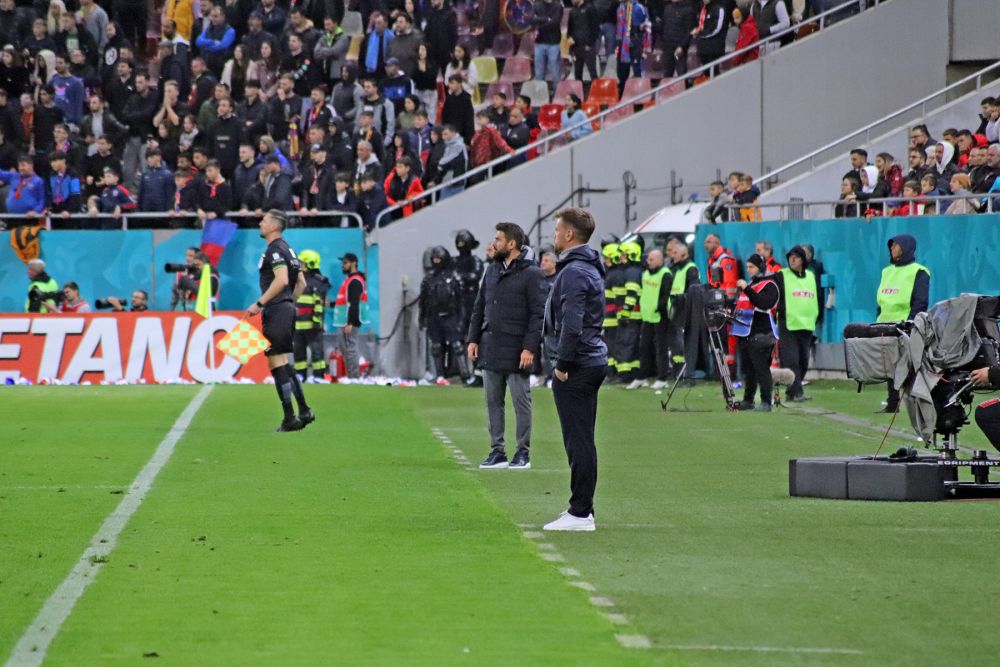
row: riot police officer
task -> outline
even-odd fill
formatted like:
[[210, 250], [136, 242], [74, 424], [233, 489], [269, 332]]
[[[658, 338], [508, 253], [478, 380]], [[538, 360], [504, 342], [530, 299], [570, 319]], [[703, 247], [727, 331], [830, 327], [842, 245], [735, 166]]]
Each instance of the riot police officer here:
[[419, 300], [419, 324], [422, 329], [426, 329], [438, 383], [445, 384], [447, 374], [446, 351], [464, 381], [469, 379], [470, 373], [463, 345], [463, 333], [459, 328], [462, 322], [463, 312], [461, 303], [462, 291], [460, 279], [454, 268], [452, 259], [447, 249], [442, 246], [436, 246], [430, 251], [431, 265], [421, 284]]
[[[472, 254], [473, 250], [479, 247], [480, 243], [469, 230], [462, 229], [456, 234], [455, 245], [458, 254], [454, 259], [454, 269], [459, 279], [462, 312], [460, 317], [459, 332], [463, 338], [467, 337], [473, 309], [485, 268], [482, 259]], [[477, 370], [469, 382], [469, 386], [482, 386], [482, 379], [481, 372]]]
[[[305, 383], [311, 365], [313, 381], [324, 378], [328, 371], [323, 342], [325, 307], [327, 295], [331, 287], [329, 279], [320, 272], [321, 256], [315, 250], [306, 249], [298, 255], [304, 269], [306, 288], [296, 301], [295, 333], [293, 340], [294, 368], [301, 380]], [[308, 359], [311, 354], [311, 364]]]

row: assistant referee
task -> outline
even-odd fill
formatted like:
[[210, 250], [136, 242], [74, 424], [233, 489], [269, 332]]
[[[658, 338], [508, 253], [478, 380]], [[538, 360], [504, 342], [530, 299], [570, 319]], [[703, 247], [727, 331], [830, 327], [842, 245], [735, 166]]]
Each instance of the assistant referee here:
[[[284, 413], [283, 421], [276, 431], [283, 432], [300, 430], [315, 420], [315, 415], [306, 403], [301, 384], [288, 358], [292, 354], [295, 319], [295, 301], [305, 289], [306, 283], [299, 259], [282, 237], [287, 221], [286, 215], [280, 210], [272, 209], [267, 212], [259, 223], [260, 235], [269, 243], [258, 264], [262, 296], [247, 308], [245, 316], [250, 317], [262, 312], [263, 335], [270, 341], [270, 347], [265, 352]], [[293, 394], [299, 408], [298, 417], [294, 412], [292, 402]]]

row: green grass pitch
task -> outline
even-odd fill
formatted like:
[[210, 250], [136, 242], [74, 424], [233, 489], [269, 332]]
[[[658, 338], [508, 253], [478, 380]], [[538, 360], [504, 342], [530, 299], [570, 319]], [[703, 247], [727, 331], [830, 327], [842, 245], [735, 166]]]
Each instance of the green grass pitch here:
[[[671, 406], [691, 411], [664, 413], [654, 392], [603, 389], [598, 421], [599, 467], [597, 533], [537, 535], [540, 526], [566, 507], [568, 474], [550, 391], [535, 390], [532, 471], [471, 469], [489, 450], [482, 393], [461, 388], [305, 387], [319, 420], [303, 433], [273, 434], [280, 413], [272, 387], [216, 386], [211, 392], [93, 583], [82, 596], [46, 653], [46, 665], [994, 665], [1000, 650], [997, 622], [998, 505], [990, 501], [907, 504], [795, 499], [787, 496], [787, 460], [796, 456], [871, 453], [889, 419], [872, 413], [882, 395], [877, 388], [858, 397], [848, 383], [813, 383], [811, 403], [770, 414], [726, 414], [714, 384], [678, 391]], [[74, 564], [199, 388], [173, 387], [36, 387], [6, 389], [0, 402], [0, 664]], [[965, 446], [986, 445], [974, 425], [962, 432]], [[885, 451], [913, 442], [891, 435]]]

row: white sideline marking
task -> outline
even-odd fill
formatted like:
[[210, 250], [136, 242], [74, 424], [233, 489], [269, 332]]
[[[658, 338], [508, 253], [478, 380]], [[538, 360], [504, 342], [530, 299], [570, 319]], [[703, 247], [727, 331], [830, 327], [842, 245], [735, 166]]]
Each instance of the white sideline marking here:
[[106, 558], [113, 550], [120, 534], [151, 488], [158, 474], [170, 459], [177, 445], [214, 385], [204, 385], [183, 411], [146, 464], [140, 471], [117, 507], [105, 520], [71, 571], [47, 601], [33, 622], [22, 635], [6, 663], [7, 667], [41, 666], [51, 643], [86, 589], [96, 578], [102, 568]]
[[596, 587], [592, 584], [585, 581], [572, 581], [568, 583], [573, 586], [589, 592], [596, 592]]
[[565, 558], [561, 554], [557, 553], [547, 552], [542, 552], [538, 554], [542, 559], [551, 562], [565, 562]]
[[540, 539], [545, 537], [544, 533], [537, 531], [524, 531], [523, 536], [528, 539]]
[[577, 577], [581, 576], [579, 571], [577, 569], [569, 567], [564, 567], [559, 569], [560, 573], [567, 577]]
[[785, 653], [809, 654], [864, 655], [863, 651], [855, 649], [833, 648], [753, 646], [702, 645], [665, 645], [659, 648], [682, 651], [705, 651], [738, 652]]
[[605, 617], [613, 623], [617, 625], [627, 625], [628, 621], [627, 617], [623, 614], [617, 613], [605, 613]]
[[615, 606], [614, 602], [608, 598], [599, 596], [589, 597], [589, 601], [593, 606], [602, 607], [611, 607]]
[[652, 647], [651, 641], [645, 635], [627, 635], [617, 634], [615, 636], [617, 640], [623, 647], [628, 648], [648, 649]]
[[549, 551], [555, 551], [557, 547], [553, 544], [549, 543], [538, 543], [537, 546], [539, 549]]

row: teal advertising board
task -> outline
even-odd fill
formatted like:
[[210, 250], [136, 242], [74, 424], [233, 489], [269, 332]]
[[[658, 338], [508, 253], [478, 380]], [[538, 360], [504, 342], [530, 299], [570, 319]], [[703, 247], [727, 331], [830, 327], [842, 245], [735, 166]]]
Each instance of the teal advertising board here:
[[[164, 272], [164, 263], [183, 263], [187, 246], [200, 246], [201, 234], [199, 230], [134, 230], [130, 231], [61, 231], [43, 232], [41, 238], [41, 257], [46, 261], [48, 273], [61, 285], [72, 280], [80, 286], [82, 296], [91, 303], [109, 296], [128, 297], [133, 289], [142, 289], [150, 293], [152, 310], [169, 310], [174, 275]], [[321, 269], [333, 285], [332, 299], [343, 277], [338, 258], [348, 251], [359, 256], [362, 271], [367, 274], [372, 330], [378, 331], [378, 255], [376, 246], [366, 248], [361, 229], [290, 229], [284, 234], [290, 245], [298, 252], [308, 248], [317, 251], [322, 257]], [[257, 265], [266, 244], [256, 230], [238, 230], [223, 255], [218, 267], [220, 275], [220, 310], [242, 310], [254, 301], [259, 294]], [[0, 312], [23, 312], [28, 282], [25, 263], [20, 262], [6, 240], [0, 247]]]
[[773, 244], [775, 257], [786, 266], [785, 253], [796, 244], [811, 243], [825, 268], [824, 286], [836, 288], [836, 308], [826, 310], [820, 338], [824, 342], [839, 342], [844, 326], [851, 322], [874, 322], [876, 315], [875, 296], [882, 268], [887, 265], [889, 257], [887, 242], [893, 236], [907, 233], [917, 239], [917, 261], [931, 269], [930, 304], [965, 293], [1000, 294], [1000, 214], [978, 215], [905, 217], [891, 218], [822, 220], [698, 225], [695, 244], [695, 257], [703, 277], [706, 269], [705, 237], [710, 233], [719, 234], [723, 245], [743, 260], [754, 251], [756, 241], [767, 240]]

